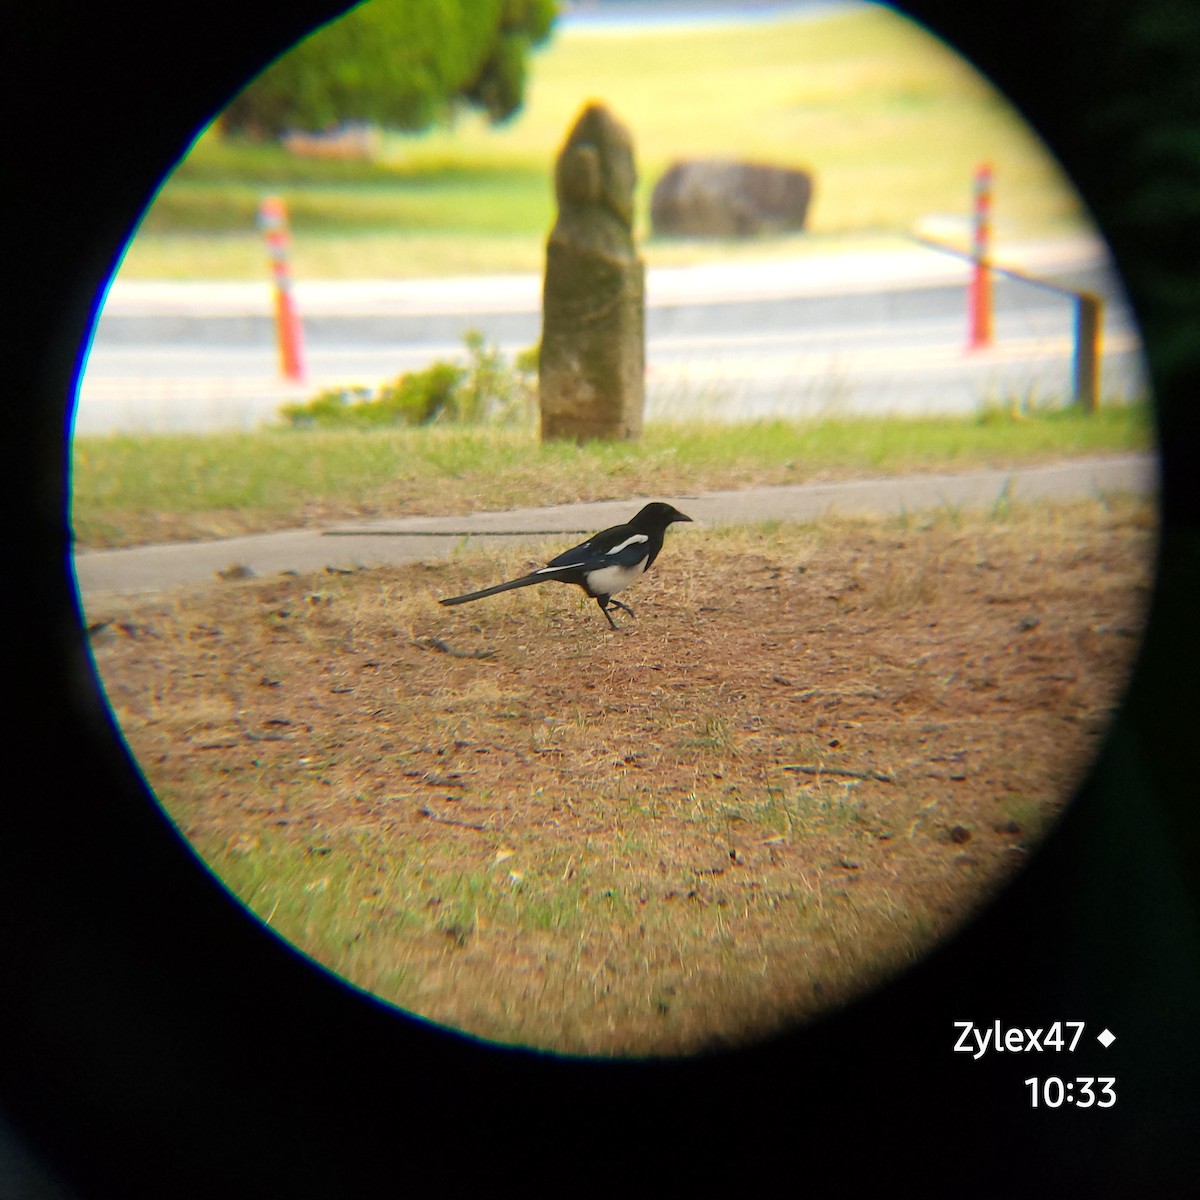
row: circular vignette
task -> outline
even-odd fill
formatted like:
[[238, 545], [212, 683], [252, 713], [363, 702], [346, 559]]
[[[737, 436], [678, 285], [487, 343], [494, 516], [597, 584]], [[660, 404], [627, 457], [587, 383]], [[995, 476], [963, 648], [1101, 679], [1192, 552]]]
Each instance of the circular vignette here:
[[[203, 121], [276, 52], [347, 7], [218, 2], [188, 20], [138, 4], [114, 16], [82, 7], [53, 24], [22, 8], [21, 51], [7, 82], [40, 100], [37, 119], [16, 132], [19, 214], [9, 225], [13, 274], [23, 292], [10, 317], [11, 468], [8, 762], [30, 768], [8, 791], [3, 865], [8, 1029], [3, 1102], [15, 1125], [79, 1194], [276, 1192], [353, 1195], [430, 1168], [493, 1179], [499, 1164], [535, 1171], [548, 1148], [622, 1168], [637, 1164], [647, 1185], [741, 1178], [765, 1146], [795, 1148], [808, 1183], [868, 1145], [892, 1170], [936, 1164], [941, 1178], [975, 1168], [981, 1129], [1024, 1152], [990, 1161], [981, 1195], [1100, 1180], [1116, 1195], [1179, 1183], [1193, 1166], [1186, 1086], [1197, 1082], [1196, 1052], [1183, 1035], [1198, 1019], [1193, 925], [1198, 844], [1189, 784], [1186, 681], [1198, 657], [1193, 623], [1197, 510], [1188, 462], [1196, 447], [1193, 248], [1200, 202], [1191, 164], [1162, 141], [1197, 119], [1190, 75], [1200, 40], [1192, 7], [1169, 0], [1107, 6], [1073, 0], [1050, 13], [1026, 0], [975, 11], [927, 0], [906, 10], [972, 59], [1022, 111], [1072, 177], [1113, 249], [1143, 330], [1156, 393], [1163, 458], [1163, 538], [1152, 618], [1127, 702], [1086, 787], [1049, 844], [996, 907], [885, 993], [773, 1045], [682, 1063], [581, 1064], [488, 1047], [402, 1019], [289, 953], [218, 889], [168, 825], [123, 749], [91, 672], [70, 580], [65, 435], [70, 397], [92, 312], [138, 215]], [[1069, 1132], [1034, 1121], [1007, 1092], [1021, 1080], [994, 1061], [965, 1067], [948, 1049], [961, 1016], [1010, 1022], [1085, 1019], [1128, 1030], [1140, 1050], [1116, 1059], [1132, 1097], [1107, 1123]]]

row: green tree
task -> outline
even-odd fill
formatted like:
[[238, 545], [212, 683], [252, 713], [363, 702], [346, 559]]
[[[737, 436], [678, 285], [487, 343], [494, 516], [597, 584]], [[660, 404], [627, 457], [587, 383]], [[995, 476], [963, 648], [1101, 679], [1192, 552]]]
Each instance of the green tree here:
[[222, 119], [225, 131], [275, 136], [287, 130], [319, 130], [347, 120], [370, 121], [389, 128], [418, 131], [468, 105], [482, 109], [497, 123], [516, 113], [523, 99], [528, 52], [549, 37], [557, 14], [558, 0], [370, 0], [321, 29], [274, 62], [231, 103]]

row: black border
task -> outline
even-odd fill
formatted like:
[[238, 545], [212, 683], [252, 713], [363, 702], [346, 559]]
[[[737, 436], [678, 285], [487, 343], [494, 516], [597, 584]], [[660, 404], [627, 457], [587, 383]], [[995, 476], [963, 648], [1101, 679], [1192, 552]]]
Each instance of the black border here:
[[[67, 408], [93, 310], [138, 213], [207, 117], [276, 53], [347, 4], [218, 0], [188, 8], [140, 0], [107, 5], [25, 0], [4, 13], [4, 323], [5, 753], [8, 775], [0, 837], [0, 1104], [31, 1154], [78, 1196], [353, 1196], [472, 1181], [505, 1190], [644, 1192], [701, 1185], [835, 1187], [875, 1194], [904, 1185], [947, 1195], [1186, 1195], [1200, 1176], [1200, 966], [1197, 879], [1200, 856], [1193, 736], [1200, 545], [1194, 462], [1200, 391], [1200, 8], [1185, 0], [1018, 0], [989, 4], [916, 0], [907, 9], [949, 40], [1006, 90], [1061, 159], [1109, 240], [1146, 337], [1163, 438], [1164, 531], [1152, 617], [1128, 701], [1089, 780], [1057, 834], [999, 905], [891, 988], [808, 1029], [756, 1049], [667, 1064], [577, 1063], [487, 1047], [402, 1019], [286, 950], [217, 889], [144, 791], [96, 687], [74, 597], [65, 509]], [[1080, 1018], [1118, 1031], [1114, 1048], [1065, 1064], [952, 1054], [954, 1020], [1021, 1024]], [[1021, 1079], [1034, 1072], [1117, 1075], [1121, 1101], [1111, 1112], [1030, 1111]]]

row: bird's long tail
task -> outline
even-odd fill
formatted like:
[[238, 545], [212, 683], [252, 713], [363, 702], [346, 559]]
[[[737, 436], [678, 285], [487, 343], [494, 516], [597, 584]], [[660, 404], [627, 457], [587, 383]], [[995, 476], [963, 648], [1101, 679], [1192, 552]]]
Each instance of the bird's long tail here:
[[440, 604], [447, 606], [452, 606], [487, 597], [506, 591], [545, 582], [554, 577], [541, 574], [534, 573], [519, 578], [459, 596], [441, 599]]

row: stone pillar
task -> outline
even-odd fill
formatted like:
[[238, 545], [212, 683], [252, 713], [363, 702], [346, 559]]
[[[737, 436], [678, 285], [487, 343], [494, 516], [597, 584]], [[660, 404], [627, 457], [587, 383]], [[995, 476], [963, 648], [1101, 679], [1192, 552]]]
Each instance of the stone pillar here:
[[572, 129], [557, 161], [555, 180], [559, 216], [548, 238], [543, 299], [543, 330], [538, 361], [542, 440], [636, 439], [641, 435], [644, 405], [644, 265], [636, 253], [632, 235], [635, 170], [631, 136], [604, 106], [588, 104]]

